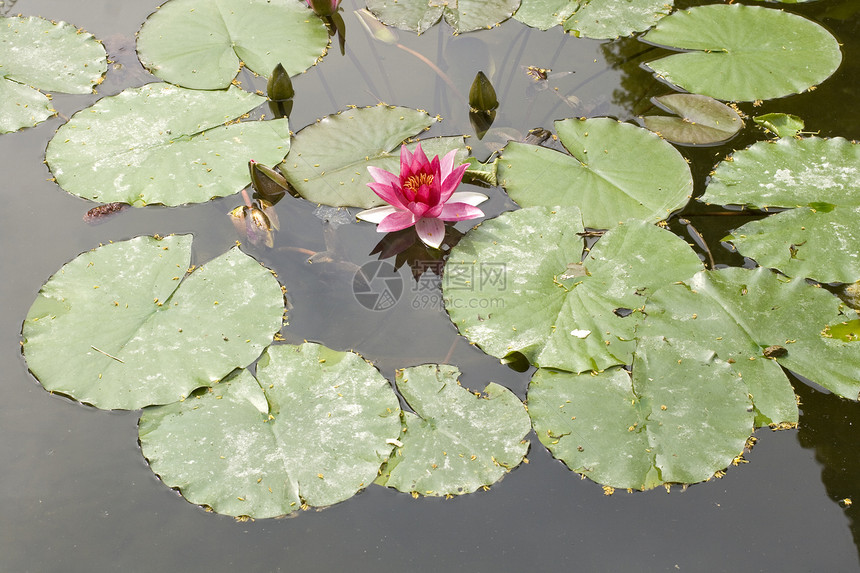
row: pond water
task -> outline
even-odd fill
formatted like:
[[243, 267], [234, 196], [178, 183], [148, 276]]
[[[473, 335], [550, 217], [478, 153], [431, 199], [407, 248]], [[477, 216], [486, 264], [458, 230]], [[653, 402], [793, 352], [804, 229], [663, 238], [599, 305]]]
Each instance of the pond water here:
[[[58, 189], [43, 161], [47, 143], [66, 118], [105, 95], [153, 81], [136, 60], [134, 34], [159, 1], [116, 2], [110, 1], [18, 0], [2, 10], [71, 22], [101, 38], [113, 63], [97, 96], [53, 96], [59, 115], [36, 127], [0, 137], [4, 207], [0, 212], [0, 302], [0, 357], [3, 397], [0, 403], [0, 500], [0, 570], [13, 572], [136, 571], [374, 571], [384, 567], [406, 571], [676, 571], [852, 571], [858, 568], [860, 465], [855, 454], [860, 435], [860, 406], [792, 378], [803, 407], [798, 430], [776, 432], [763, 428], [746, 464], [729, 468], [725, 477], [686, 488], [607, 496], [599, 485], [580, 478], [550, 456], [532, 433], [528, 460], [489, 490], [449, 500], [413, 497], [377, 485], [336, 506], [286, 519], [239, 522], [189, 504], [152, 474], [137, 445], [138, 412], [104, 412], [45, 392], [28, 371], [19, 349], [21, 324], [41, 285], [67, 261], [100, 244], [147, 234], [193, 233], [195, 263], [201, 264], [229, 249], [238, 238], [226, 214], [242, 202], [237, 195], [190, 207], [131, 209], [93, 227], [81, 219], [93, 205]], [[351, 293], [355, 268], [377, 257], [369, 254], [380, 238], [372, 226], [288, 197], [277, 206], [281, 227], [272, 250], [246, 245], [245, 250], [275, 271], [288, 289], [292, 307], [283, 335], [288, 342], [319, 341], [335, 349], [356, 349], [391, 379], [395, 368], [427, 363], [451, 363], [461, 368], [463, 385], [478, 391], [490, 380], [507, 386], [523, 400], [531, 372], [516, 372], [466, 342], [435, 303], [421, 299], [407, 267], [401, 269], [405, 292], [393, 309], [376, 313], [361, 306]], [[659, 51], [632, 39], [602, 42], [563, 36], [559, 28], [541, 34], [511, 20], [490, 31], [453, 37], [447, 27], [436, 27], [419, 37], [401, 31], [400, 43], [434, 61], [464, 93], [479, 70], [492, 77], [501, 105], [495, 124], [522, 134], [565, 117], [610, 116], [629, 121], [650, 108], [649, 97], [671, 91], [639, 66]], [[347, 56], [332, 48], [321, 64], [293, 80], [297, 95], [290, 123], [293, 131], [348, 106], [387, 103], [428, 110], [444, 119], [429, 135], [472, 134], [467, 108], [428, 67], [406, 51], [371, 41], [351, 14], [360, 3], [346, 0]], [[741, 109], [750, 114], [779, 112], [799, 114], [820, 135], [860, 139], [860, 119], [851, 106], [857, 101], [860, 22], [856, 11], [843, 20], [826, 15], [850, 13], [851, 3], [825, 1], [789, 8], [822, 23], [843, 43], [843, 67], [814, 91]], [[692, 204], [685, 213], [722, 264], [744, 264], [718, 243], [739, 218], [713, 215], [704, 206]], [[742, 149], [762, 135], [751, 127], [725, 146], [681, 150], [691, 161], [698, 193], [715, 164], [733, 149]], [[484, 211], [491, 216], [515, 207], [500, 189], [490, 189]], [[553, 69], [548, 89], [540, 91], [525, 73], [527, 65]], [[332, 262], [306, 263], [309, 253], [329, 251]], [[472, 137], [473, 153], [484, 160], [491, 148]], [[242, 73], [242, 85], [264, 90], [264, 82]], [[675, 220], [669, 227], [691, 241], [686, 229]], [[577, 97], [573, 107], [558, 93]]]

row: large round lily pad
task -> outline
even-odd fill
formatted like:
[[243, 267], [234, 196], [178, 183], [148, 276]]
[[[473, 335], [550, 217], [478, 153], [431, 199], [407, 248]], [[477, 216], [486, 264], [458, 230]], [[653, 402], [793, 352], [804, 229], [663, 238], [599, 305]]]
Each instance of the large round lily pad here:
[[758, 423], [797, 422], [796, 406], [788, 381], [778, 365], [785, 367], [844, 397], [857, 401], [860, 390], [860, 342], [842, 340], [826, 335], [829, 326], [857, 319], [857, 314], [826, 290], [812, 286], [803, 279], [789, 280], [767, 269], [726, 268], [718, 271], [701, 272], [682, 284], [665, 287], [652, 295], [645, 306], [645, 318], [637, 328], [638, 336], [656, 335], [665, 336], [670, 342], [691, 340], [715, 353], [741, 373], [751, 392], [758, 414]]
[[510, 390], [494, 383], [488, 384], [482, 396], [477, 396], [460, 386], [458, 381], [459, 371], [456, 367], [444, 365], [425, 365], [397, 371], [396, 381], [398, 389], [415, 413], [403, 412], [404, 433], [401, 438], [402, 442], [384, 467], [377, 483], [403, 491], [428, 496], [457, 495], [470, 493], [493, 484], [522, 461], [528, 449], [528, 442], [524, 439], [530, 428], [529, 418], [522, 403]]
[[[279, 168], [296, 191], [311, 202], [334, 206], [351, 206], [367, 208], [383, 205], [384, 201], [366, 186], [373, 180], [366, 168], [371, 165], [395, 173], [400, 173], [400, 143], [430, 127], [436, 120], [423, 111], [391, 106], [375, 106], [348, 110], [324, 118], [298, 132], [294, 138], [289, 153]], [[462, 137], [443, 137], [424, 140], [420, 143], [427, 156], [442, 155], [453, 149], [458, 149], [454, 164], [463, 163], [468, 152]], [[413, 143], [408, 146], [414, 151], [417, 144]]]
[[0, 133], [12, 132], [23, 127], [34, 126], [55, 113], [47, 97], [38, 90], [80, 94], [91, 93], [94, 86], [100, 83], [107, 69], [107, 60], [104, 47], [91, 34], [85, 33], [64, 22], [52, 22], [38, 17], [0, 17]]
[[443, 17], [453, 29], [455, 34], [482, 29], [488, 29], [510, 18], [519, 5], [520, 0], [459, 0], [455, 2], [439, 2], [435, 0], [367, 0], [367, 7], [378, 19], [387, 25], [421, 34], [435, 24]]
[[447, 312], [461, 333], [488, 353], [502, 359], [518, 351], [534, 365], [573, 371], [602, 370], [611, 366], [630, 363], [635, 344], [634, 334], [635, 319], [629, 314], [644, 305], [647, 295], [664, 285], [689, 278], [703, 267], [693, 249], [676, 235], [644, 222], [630, 221], [606, 233], [582, 260], [583, 241], [579, 235], [582, 229], [577, 208], [532, 207], [508, 213], [484, 222], [465, 236], [451, 252], [444, 269], [443, 291]]
[[558, 136], [570, 155], [540, 146], [511, 142], [504, 149], [498, 164], [498, 179], [511, 197], [523, 207], [534, 206], [576, 205], [581, 211], [585, 227], [608, 229], [631, 217], [657, 223], [684, 206], [692, 195], [693, 183], [688, 165], [676, 149], [653, 133], [640, 127], [606, 118], [591, 119], [568, 119], [555, 122]]
[[802, 139], [784, 138], [776, 141], [760, 142], [733, 155], [731, 161], [723, 161], [716, 169], [701, 200], [710, 203], [743, 205], [757, 208], [778, 207], [798, 207], [791, 211], [774, 215], [762, 220], [749, 223], [735, 230], [728, 238], [743, 255], [753, 258], [761, 265], [778, 269], [789, 276], [811, 278], [823, 282], [854, 282], [860, 279], [860, 158], [860, 145], [841, 138], [826, 139], [811, 137]]
[[647, 63], [658, 76], [688, 91], [724, 100], [748, 101], [775, 98], [804, 91], [822, 82], [835, 72], [842, 58], [837, 40], [821, 26], [800, 16], [779, 10], [755, 6], [714, 4], [679, 11], [663, 19], [642, 38], [648, 42], [685, 51]]
[[101, 99], [92, 106], [77, 113], [59, 129], [47, 147], [46, 160], [59, 185], [69, 193], [100, 202], [122, 202], [137, 206], [159, 203], [171, 206], [201, 202], [238, 192], [250, 182], [247, 164], [250, 157], [266, 165], [279, 162], [288, 152], [290, 136], [287, 118], [269, 121], [232, 122], [264, 102], [264, 98], [233, 87], [225, 91], [197, 91], [159, 83], [125, 90], [119, 94]]
[[753, 413], [746, 385], [727, 363], [714, 357], [713, 353], [689, 343], [670, 343], [659, 336], [639, 339], [631, 375], [623, 368], [614, 368], [601, 373], [575, 374], [539, 369], [532, 378], [528, 394], [528, 407], [536, 434], [542, 443], [571, 469], [605, 485], [624, 488], [649, 489], [664, 483], [693, 483], [706, 480], [729, 465], [742, 451], [753, 430]]
[[530, 26], [545, 30], [556, 25], [563, 25], [566, 31], [580, 37], [599, 39], [611, 39], [632, 34], [650, 28], [671, 11], [674, 1], [648, 0], [592, 0], [588, 2], [580, 2], [576, 0], [523, 0], [514, 18]]
[[281, 63], [291, 76], [305, 71], [324, 55], [328, 42], [328, 34], [324, 23], [310, 11], [305, 3], [294, 0], [169, 0], [148, 18], [139, 32], [137, 49], [140, 60], [154, 75], [172, 83], [193, 89], [218, 89], [228, 87], [243, 65], [257, 74], [267, 76]]
[[23, 351], [29, 368], [46, 389], [104, 409], [133, 409], [180, 400], [199, 387], [212, 385], [237, 367], [244, 367], [256, 359], [281, 328], [285, 304], [279, 283], [268, 269], [235, 248], [187, 274], [191, 255], [191, 235], [160, 238], [146, 237], [105, 245], [76, 257], [45, 283], [23, 324]]
[[400, 433], [398, 400], [384, 376], [355, 353], [333, 351], [321, 345], [308, 343], [300, 346], [281, 345], [269, 347], [258, 364], [257, 379], [244, 370], [234, 377], [182, 402], [147, 409], [142, 413], [139, 430], [141, 449], [156, 474], [168, 485], [179, 489], [189, 502], [208, 506], [222, 514], [263, 518], [284, 515], [307, 506], [323, 507], [345, 500], [372, 482]]

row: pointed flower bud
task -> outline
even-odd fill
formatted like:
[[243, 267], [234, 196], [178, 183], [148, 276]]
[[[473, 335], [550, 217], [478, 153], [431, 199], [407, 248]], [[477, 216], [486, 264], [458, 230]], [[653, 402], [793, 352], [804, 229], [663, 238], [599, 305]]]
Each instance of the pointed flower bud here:
[[293, 99], [295, 92], [290, 77], [284, 67], [279, 63], [274, 69], [268, 81], [267, 88], [267, 96], [272, 101], [283, 101]]
[[469, 105], [473, 110], [481, 112], [489, 112], [497, 108], [499, 104], [495, 91], [490, 81], [482, 71], [479, 71], [476, 76], [470, 89], [469, 98]]

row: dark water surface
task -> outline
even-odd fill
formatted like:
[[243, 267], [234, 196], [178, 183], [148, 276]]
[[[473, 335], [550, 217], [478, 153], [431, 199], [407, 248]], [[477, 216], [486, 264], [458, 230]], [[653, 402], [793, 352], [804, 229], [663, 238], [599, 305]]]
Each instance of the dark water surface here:
[[[102, 243], [147, 234], [194, 233], [194, 263], [201, 264], [229, 249], [237, 238], [225, 214], [241, 202], [238, 195], [191, 207], [132, 209], [92, 228], [81, 220], [92, 204], [69, 195], [53, 184], [43, 162], [45, 145], [64, 120], [56, 117], [34, 128], [0, 137], [0, 270], [0, 572], [215, 571], [850, 571], [858, 570], [856, 509], [860, 507], [860, 406], [794, 380], [804, 406], [798, 431], [760, 430], [748, 464], [730, 468], [724, 478], [688, 488], [606, 496], [599, 485], [579, 478], [550, 456], [533, 436], [528, 461], [489, 490], [452, 500], [418, 499], [376, 486], [337, 506], [288, 519], [242, 522], [202, 511], [162, 484], [150, 470], [137, 447], [137, 412], [104, 412], [46, 393], [28, 372], [19, 350], [21, 324], [42, 283], [73, 257]], [[530, 372], [517, 373], [465, 342], [438, 308], [411, 308], [415, 295], [409, 282], [400, 303], [387, 313], [365, 310], [351, 295], [354, 266], [366, 263], [379, 237], [369, 224], [323, 224], [312, 204], [287, 198], [277, 206], [282, 227], [273, 250], [245, 249], [277, 272], [295, 306], [283, 334], [291, 342], [315, 340], [337, 349], [355, 349], [392, 378], [394, 368], [445, 360], [461, 368], [463, 385], [479, 390], [492, 379], [524, 398]], [[522, 133], [564, 117], [610, 115], [627, 120], [647, 110], [649, 97], [669, 92], [638, 65], [660, 51], [630, 39], [607, 43], [562, 36], [560, 30], [529, 34], [524, 26], [511, 21], [491, 31], [452, 37], [448, 28], [435, 28], [420, 37], [400, 32], [401, 42], [439, 64], [464, 93], [479, 69], [492, 78], [502, 102], [496, 124]], [[430, 135], [471, 133], [466, 108], [423, 63], [398, 48], [371, 43], [350, 12], [360, 5], [346, 0], [347, 49], [355, 58], [341, 56], [335, 47], [319, 66], [293, 80], [297, 92], [291, 126], [294, 131], [348, 105], [393, 104], [424, 109], [445, 119]], [[66, 116], [124, 88], [154, 81], [137, 64], [133, 35], [159, 1], [69, 0], [17, 0], [10, 12], [72, 22], [103, 40], [114, 63], [97, 96], [54, 96], [54, 106]], [[853, 3], [824, 1], [790, 9], [817, 19], [845, 42], [843, 68], [813, 92], [742, 109], [754, 114], [772, 111], [796, 113], [823, 136], [860, 137], [857, 103], [860, 25], [856, 14], [843, 21], [822, 16]], [[743, 264], [719, 245], [719, 238], [740, 224], [735, 218], [706, 216], [704, 207], [692, 205], [687, 213], [722, 263]], [[725, 147], [686, 150], [700, 192], [707, 174], [728, 151], [748, 146], [759, 133], [750, 128]], [[531, 65], [576, 74], [553, 77], [549, 89], [536, 92], [523, 67]], [[492, 190], [485, 211], [492, 215], [514, 207], [500, 190]], [[307, 252], [329, 249], [338, 262], [307, 265]], [[490, 151], [473, 138], [470, 142], [481, 159]], [[553, 91], [579, 98], [573, 109]], [[853, 497], [856, 505], [846, 510], [838, 502]], [[243, 85], [264, 86], [243, 73]], [[682, 225], [671, 227], [687, 238]]]

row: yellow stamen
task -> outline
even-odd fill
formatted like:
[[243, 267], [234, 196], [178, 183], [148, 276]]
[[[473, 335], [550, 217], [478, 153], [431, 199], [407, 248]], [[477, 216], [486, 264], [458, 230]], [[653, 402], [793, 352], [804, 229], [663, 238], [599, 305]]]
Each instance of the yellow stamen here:
[[416, 194], [422, 185], [431, 185], [433, 181], [433, 175], [428, 173], [419, 173], [408, 177], [406, 181], [403, 183], [402, 187], [410, 190]]

